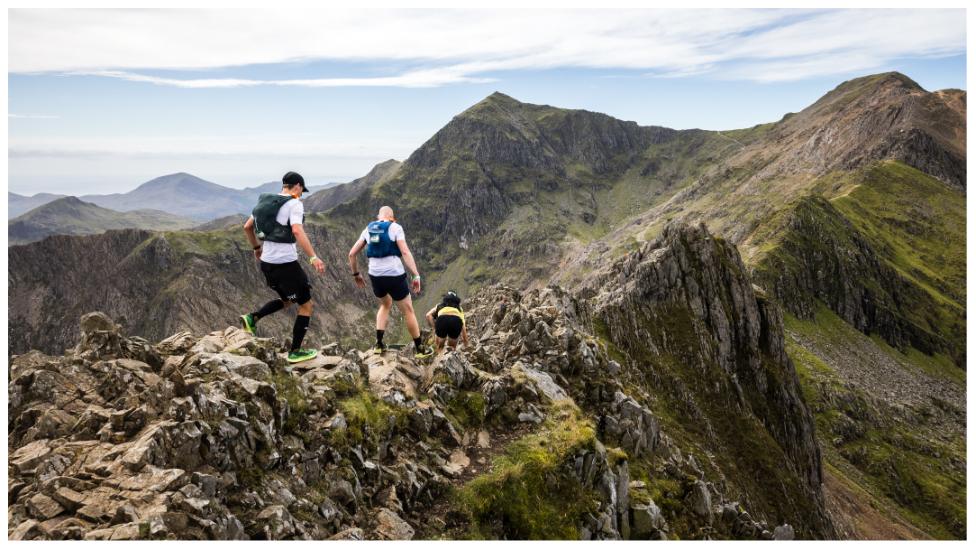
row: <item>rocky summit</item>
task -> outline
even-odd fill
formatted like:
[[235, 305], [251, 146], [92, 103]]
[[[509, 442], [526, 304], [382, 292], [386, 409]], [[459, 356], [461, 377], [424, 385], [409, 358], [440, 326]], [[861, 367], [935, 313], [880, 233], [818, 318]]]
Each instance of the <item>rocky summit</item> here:
[[656, 241], [610, 266], [575, 294], [555, 285], [525, 292], [493, 285], [468, 304], [473, 346], [422, 363], [394, 350], [379, 354], [327, 344], [312, 361], [288, 366], [281, 342], [229, 328], [202, 335], [180, 332], [155, 343], [124, 334], [114, 321], [99, 311], [82, 316], [78, 344], [59, 357], [35, 351], [13, 357], [10, 365], [8, 531], [10, 539], [412, 539], [416, 538], [583, 539], [758, 539], [821, 538], [833, 535], [820, 488], [821, 466], [811, 416], [797, 390], [797, 375], [785, 353], [781, 316], [753, 291], [736, 249], [699, 228], [672, 226]]

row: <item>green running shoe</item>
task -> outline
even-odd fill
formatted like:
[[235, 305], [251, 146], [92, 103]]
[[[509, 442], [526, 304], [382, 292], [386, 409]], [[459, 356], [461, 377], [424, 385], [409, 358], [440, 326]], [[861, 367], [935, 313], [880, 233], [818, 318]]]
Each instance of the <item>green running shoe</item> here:
[[251, 335], [255, 335], [255, 322], [252, 315], [248, 313], [240, 316], [241, 321], [243, 329], [245, 332]]
[[301, 349], [289, 352], [287, 358], [287, 362], [292, 363], [297, 363], [309, 360], [317, 356], [318, 351], [313, 349]]
[[423, 345], [416, 349], [415, 356], [414, 354], [415, 359], [425, 359], [431, 357], [433, 354], [433, 350], [430, 346]]
[[385, 352], [387, 348], [385, 344], [376, 343], [378, 344], [374, 345], [373, 351], [377, 354], [381, 354]]

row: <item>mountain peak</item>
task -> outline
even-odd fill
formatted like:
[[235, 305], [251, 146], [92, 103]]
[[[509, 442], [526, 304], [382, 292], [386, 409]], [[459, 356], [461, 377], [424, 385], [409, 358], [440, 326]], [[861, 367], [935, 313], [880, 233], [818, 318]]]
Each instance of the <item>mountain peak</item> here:
[[527, 105], [512, 97], [500, 92], [496, 91], [462, 112], [459, 116], [471, 115], [502, 110], [516, 109], [522, 106]]
[[887, 72], [857, 78], [843, 82], [820, 99], [813, 106], [822, 106], [826, 104], [847, 104], [863, 98], [902, 96], [906, 94], [919, 93], [927, 93], [920, 85], [904, 74], [897, 72]]

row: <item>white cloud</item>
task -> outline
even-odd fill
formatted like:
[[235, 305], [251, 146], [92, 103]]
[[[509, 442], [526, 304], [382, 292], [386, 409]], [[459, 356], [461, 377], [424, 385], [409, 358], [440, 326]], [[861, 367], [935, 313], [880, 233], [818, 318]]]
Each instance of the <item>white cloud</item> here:
[[[16, 73], [49, 72], [84, 73], [162, 85], [192, 88], [256, 86], [386, 86], [419, 87], [485, 81], [496, 71], [577, 67], [639, 70], [653, 75], [676, 76], [708, 73], [718, 77], [760, 81], [791, 80], [878, 68], [897, 58], [947, 55], [965, 52], [965, 10], [840, 10], [818, 11], [774, 10], [331, 10], [13, 10], [9, 11], [9, 71]], [[417, 68], [381, 76], [360, 77], [332, 76], [308, 79], [174, 78], [146, 74], [153, 69], [207, 69], [310, 60], [406, 64]]]
[[130, 81], [185, 88], [225, 88], [267, 86], [292, 86], [316, 88], [325, 87], [349, 87], [353, 86], [366, 87], [429, 87], [461, 83], [481, 83], [495, 81], [491, 78], [468, 76], [451, 67], [439, 69], [407, 72], [400, 75], [387, 77], [294, 79], [272, 80], [220, 78], [179, 79], [153, 76], [124, 71], [105, 70], [99, 71], [76, 71], [69, 74], [110, 77]]
[[57, 115], [39, 114], [24, 114], [8, 113], [8, 119], [56, 119], [61, 118]]

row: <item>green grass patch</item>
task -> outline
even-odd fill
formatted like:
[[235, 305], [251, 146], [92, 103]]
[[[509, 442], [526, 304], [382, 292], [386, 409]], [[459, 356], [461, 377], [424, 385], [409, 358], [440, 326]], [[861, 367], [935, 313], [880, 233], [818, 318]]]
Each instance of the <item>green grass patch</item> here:
[[486, 404], [484, 396], [480, 392], [468, 391], [458, 391], [452, 400], [447, 403], [445, 414], [457, 425], [467, 428], [480, 427], [484, 422], [485, 418]]
[[456, 495], [459, 506], [471, 519], [471, 536], [476, 539], [493, 538], [540, 540], [544, 539], [575, 540], [579, 538], [578, 526], [584, 513], [593, 511], [593, 496], [570, 474], [565, 471], [565, 465], [579, 450], [592, 449], [596, 441], [593, 426], [572, 403], [556, 403], [539, 432], [522, 438], [511, 444], [504, 453], [493, 461], [491, 471], [467, 483]]
[[400, 429], [406, 425], [406, 411], [382, 401], [371, 392], [368, 387], [360, 386], [357, 392], [339, 402], [338, 408], [345, 416], [348, 427], [344, 433], [345, 443], [367, 443], [373, 446], [392, 429]]

